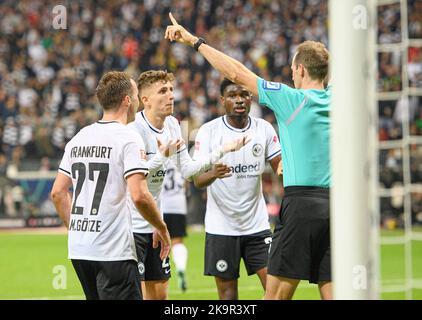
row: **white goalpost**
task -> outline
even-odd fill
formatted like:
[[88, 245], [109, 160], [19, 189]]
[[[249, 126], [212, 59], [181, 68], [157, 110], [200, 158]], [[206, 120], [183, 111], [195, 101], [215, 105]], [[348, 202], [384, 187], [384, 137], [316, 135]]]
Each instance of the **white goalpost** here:
[[[410, 129], [412, 117], [409, 105], [409, 97], [422, 97], [422, 88], [412, 87], [409, 82], [409, 48], [414, 47], [422, 49], [422, 39], [409, 39], [409, 6], [411, 2], [407, 0], [351, 0], [345, 1], [329, 0], [330, 27], [331, 77], [333, 88], [331, 119], [332, 123], [331, 140], [332, 179], [331, 200], [331, 240], [334, 293], [334, 299], [381, 299], [381, 294], [402, 293], [405, 299], [412, 299], [414, 289], [422, 289], [422, 279], [417, 279], [418, 275], [415, 262], [415, 244], [422, 240], [422, 232], [416, 230], [412, 224], [412, 214], [413, 194], [422, 194], [422, 184], [413, 182], [411, 168], [411, 147], [422, 148], [422, 137], [415, 135]], [[391, 102], [401, 106], [400, 113], [400, 125], [402, 136], [388, 141], [378, 141], [379, 119], [381, 101]], [[400, 57], [400, 87], [377, 92], [378, 56], [385, 53]], [[380, 199], [400, 197], [403, 205], [401, 217], [404, 227], [393, 235], [380, 231], [381, 214]], [[394, 188], [381, 186], [379, 173], [381, 154], [392, 150], [399, 151], [401, 158], [400, 170], [403, 177]], [[399, 16], [400, 39], [386, 43], [386, 37], [378, 45], [378, 37], [391, 35], [383, 30], [378, 30], [378, 15], [387, 11], [397, 12]], [[402, 256], [395, 255], [393, 259], [403, 265], [403, 270], [396, 270], [393, 280], [388, 274], [386, 279], [381, 279], [382, 271], [387, 270], [380, 258], [382, 253], [390, 253], [395, 251], [404, 251]]]
[[371, 166], [377, 155], [375, 151], [376, 128], [373, 104], [375, 100], [370, 92], [375, 93], [375, 40], [374, 0], [351, 0], [345, 1], [329, 0], [330, 34], [329, 33], [331, 80], [333, 85], [331, 119], [332, 126], [331, 137], [332, 182], [331, 195], [331, 235], [332, 269], [335, 299], [378, 299], [378, 250], [374, 250], [378, 226], [376, 202], [372, 201], [377, 179], [377, 167]]

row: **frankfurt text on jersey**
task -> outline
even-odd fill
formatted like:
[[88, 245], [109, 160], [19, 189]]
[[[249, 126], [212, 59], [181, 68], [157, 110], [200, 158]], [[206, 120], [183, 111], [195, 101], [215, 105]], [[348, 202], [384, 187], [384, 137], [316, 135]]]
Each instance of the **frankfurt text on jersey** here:
[[71, 149], [70, 157], [73, 158], [89, 158], [93, 157], [100, 158], [104, 158], [109, 159], [111, 153], [112, 147], [100, 146], [76, 146]]

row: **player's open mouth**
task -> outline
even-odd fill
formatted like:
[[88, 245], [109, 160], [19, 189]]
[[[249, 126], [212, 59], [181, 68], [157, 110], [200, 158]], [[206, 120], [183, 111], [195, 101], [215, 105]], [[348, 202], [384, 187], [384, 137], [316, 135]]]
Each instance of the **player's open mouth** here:
[[238, 107], [233, 109], [235, 110], [233, 111], [240, 113], [241, 112], [245, 112], [246, 110], [246, 108], [244, 107]]

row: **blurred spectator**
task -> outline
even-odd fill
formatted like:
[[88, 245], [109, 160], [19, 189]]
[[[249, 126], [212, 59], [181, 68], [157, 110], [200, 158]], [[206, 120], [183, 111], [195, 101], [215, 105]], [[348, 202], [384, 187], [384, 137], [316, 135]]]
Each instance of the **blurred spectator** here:
[[39, 169], [37, 170], [40, 172], [46, 172], [46, 173], [50, 171], [51, 170], [51, 166], [50, 161], [48, 157], [43, 157], [41, 160]]
[[7, 185], [9, 184], [6, 173], [7, 173], [7, 159], [5, 155], [4, 154], [0, 154], [0, 216], [4, 216], [6, 212], [5, 199]]
[[416, 101], [413, 96], [412, 98], [406, 97], [401, 97], [396, 103], [395, 111], [393, 116], [396, 123], [403, 123], [407, 121], [410, 122], [414, 122], [415, 117], [417, 109], [417, 105]]
[[421, 225], [422, 223], [422, 193], [412, 193], [411, 198], [412, 218], [412, 223], [415, 224]]
[[400, 51], [396, 51], [392, 52], [381, 52], [378, 54], [379, 58], [378, 75], [378, 91], [383, 92], [400, 91], [402, 86], [401, 73], [401, 56]]
[[401, 26], [400, 3], [396, 3], [394, 4], [378, 6], [378, 43], [382, 44], [397, 43], [401, 42]]
[[409, 38], [422, 38], [422, 0], [408, 0], [408, 20]]
[[414, 96], [409, 98], [411, 102], [411, 103], [415, 104], [416, 108], [415, 117], [414, 122], [410, 122], [410, 134], [413, 135], [422, 135], [422, 97], [421, 97]]
[[422, 88], [422, 48], [411, 47], [408, 51], [408, 68], [409, 86], [412, 87], [418, 88]]
[[414, 184], [418, 183], [422, 183], [422, 146], [415, 145], [411, 145], [410, 148], [410, 163], [411, 179], [411, 183]]
[[402, 154], [401, 149], [390, 149], [388, 150], [380, 150], [379, 156], [380, 158], [379, 164], [380, 180], [381, 187], [386, 188], [391, 188], [395, 185], [403, 185], [403, 175], [402, 158]]
[[399, 122], [395, 121], [394, 116], [393, 118], [396, 102], [394, 101], [379, 101], [379, 139], [380, 141], [400, 139], [402, 135], [402, 125], [401, 121]]
[[400, 187], [394, 187], [392, 190], [392, 196], [385, 198], [384, 197], [380, 199], [381, 221], [382, 226], [388, 229], [403, 228], [404, 226], [404, 200], [401, 189]]

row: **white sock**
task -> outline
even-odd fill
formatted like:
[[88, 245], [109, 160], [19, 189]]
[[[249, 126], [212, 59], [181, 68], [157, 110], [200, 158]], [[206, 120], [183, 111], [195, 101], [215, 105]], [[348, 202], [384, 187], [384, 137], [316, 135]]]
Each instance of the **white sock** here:
[[188, 253], [186, 246], [182, 243], [177, 243], [179, 244], [175, 244], [172, 248], [173, 254], [173, 258], [177, 271], [180, 271], [185, 272], [187, 263]]

